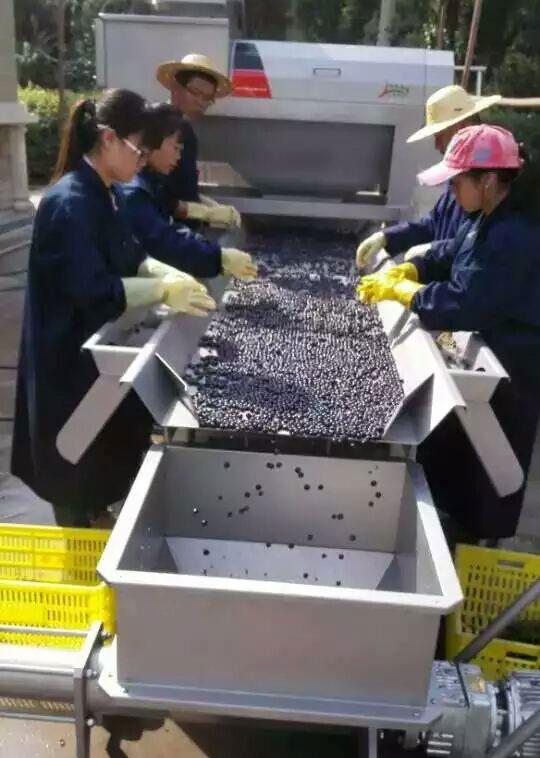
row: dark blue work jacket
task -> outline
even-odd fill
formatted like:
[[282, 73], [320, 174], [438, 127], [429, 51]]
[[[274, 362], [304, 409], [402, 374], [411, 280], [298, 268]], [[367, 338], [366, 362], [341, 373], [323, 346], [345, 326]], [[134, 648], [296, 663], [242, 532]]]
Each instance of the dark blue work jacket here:
[[194, 131], [190, 124], [186, 123], [183, 130], [183, 150], [177, 165], [164, 181], [166, 192], [168, 211], [169, 215], [175, 215], [174, 211], [179, 201], [188, 202], [200, 202], [198, 186], [199, 180], [199, 173], [197, 164], [198, 156], [198, 140]]
[[99, 374], [89, 351], [80, 349], [84, 342], [106, 322], [118, 318], [127, 306], [121, 277], [134, 277], [145, 255], [132, 236], [119, 192], [112, 190], [113, 198], [93, 168], [82, 160], [77, 170], [67, 174], [48, 191], [41, 202], [35, 219], [29, 260], [28, 279], [19, 360], [11, 470], [41, 497], [55, 504], [89, 512], [97, 512], [125, 495], [136, 472], [151, 429], [151, 418], [134, 393], [129, 394], [76, 466], [59, 456], [56, 446], [57, 435]]
[[129, 218], [136, 238], [147, 254], [176, 268], [198, 277], [209, 278], [221, 274], [221, 247], [195, 232], [183, 224], [173, 222], [169, 214], [165, 187], [166, 177], [148, 168], [141, 171], [132, 182], [122, 186]]
[[[417, 222], [405, 222], [389, 227], [384, 230], [386, 241], [385, 249], [392, 256], [407, 251], [410, 247], [431, 242], [436, 243], [453, 239], [459, 229], [469, 217], [457, 202], [449, 184], [431, 211]], [[437, 249], [438, 245], [434, 244], [433, 249]]]
[[511, 207], [511, 201], [509, 197], [489, 216], [464, 224], [453, 242], [412, 261], [418, 269], [420, 282], [431, 282], [415, 296], [412, 307], [426, 327], [433, 330], [478, 331], [494, 351], [514, 381], [532, 388], [538, 388], [540, 381], [540, 226]]
[[[478, 331], [492, 349], [510, 376], [510, 382], [501, 382], [491, 400], [492, 408], [526, 475], [530, 465], [540, 412], [540, 226], [515, 209], [510, 196], [489, 215], [464, 224], [453, 242], [412, 261], [418, 269], [420, 282], [430, 283], [414, 297], [412, 307], [425, 327], [432, 330]], [[497, 496], [466, 437], [453, 417], [449, 417], [420, 449], [418, 459], [422, 464], [438, 505], [454, 515], [478, 538], [499, 538], [513, 536], [519, 519], [525, 488], [503, 499]], [[458, 478], [449, 474], [450, 469], [459, 473]]]

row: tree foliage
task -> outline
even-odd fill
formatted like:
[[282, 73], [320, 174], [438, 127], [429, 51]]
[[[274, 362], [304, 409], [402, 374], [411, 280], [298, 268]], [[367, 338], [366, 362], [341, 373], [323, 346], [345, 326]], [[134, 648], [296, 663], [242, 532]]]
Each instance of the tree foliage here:
[[[48, 88], [56, 88], [56, 67], [58, 59], [57, 24], [56, 14], [58, 0], [18, 0], [15, 4], [15, 14], [19, 83], [25, 85], [32, 83]], [[66, 80], [69, 89], [86, 89], [95, 86], [95, 49], [94, 24], [97, 14], [103, 11], [112, 12], [137, 12], [148, 6], [141, 0], [66, 0], [65, 17], [65, 29], [67, 53]]]
[[[505, 95], [535, 95], [540, 89], [540, 0], [489, 0], [484, 3], [474, 63], [487, 65], [489, 81], [493, 88], [500, 87]], [[372, 44], [376, 41], [380, 0], [246, 0], [248, 35], [255, 38], [286, 39], [295, 36], [304, 40], [353, 44]], [[461, 63], [464, 58], [474, 0], [396, 0], [396, 14], [390, 33], [391, 45], [434, 47], [441, 1], [446, 3], [445, 48], [455, 50], [457, 63]], [[57, 29], [55, 15], [57, 0], [16, 0], [16, 31], [20, 84], [31, 82], [46, 87], [55, 87], [58, 52], [56, 37]], [[95, 46], [93, 24], [98, 12], [148, 12], [148, 3], [143, 0], [66, 0], [67, 88], [84, 89], [95, 86]]]
[[248, 30], [248, 36], [254, 38], [263, 39], [281, 40], [285, 39], [287, 29], [289, 9], [289, 0], [272, 0], [272, 3], [267, 0], [248, 0], [246, 3], [246, 18]]

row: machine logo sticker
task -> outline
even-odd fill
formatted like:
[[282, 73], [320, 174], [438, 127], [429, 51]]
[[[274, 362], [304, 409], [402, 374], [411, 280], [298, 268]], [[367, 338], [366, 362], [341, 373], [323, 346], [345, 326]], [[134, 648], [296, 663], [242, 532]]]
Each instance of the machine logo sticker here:
[[404, 85], [390, 83], [386, 82], [383, 90], [379, 93], [378, 97], [381, 98], [389, 96], [399, 97], [404, 98], [409, 96], [410, 92], [410, 88]]

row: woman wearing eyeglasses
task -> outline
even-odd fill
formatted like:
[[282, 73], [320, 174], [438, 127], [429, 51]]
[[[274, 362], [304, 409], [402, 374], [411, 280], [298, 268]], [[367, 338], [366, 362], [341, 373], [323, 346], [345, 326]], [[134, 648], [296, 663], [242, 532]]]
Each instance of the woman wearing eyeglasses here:
[[257, 276], [257, 269], [248, 253], [232, 248], [223, 248], [170, 217], [168, 202], [168, 176], [182, 158], [182, 141], [186, 123], [174, 107], [162, 104], [149, 108], [144, 140], [149, 150], [146, 164], [130, 183], [123, 185], [127, 210], [136, 239], [147, 253], [162, 262], [198, 277], [211, 278], [222, 273], [244, 279]]
[[123, 89], [108, 92], [97, 105], [91, 100], [82, 100], [72, 109], [62, 140], [53, 183], [41, 201], [34, 223], [19, 362], [11, 470], [41, 497], [53, 504], [58, 524], [83, 526], [126, 494], [148, 440], [152, 419], [133, 392], [129, 394], [76, 466], [62, 458], [56, 448], [57, 435], [98, 376], [91, 354], [81, 349], [84, 342], [106, 322], [118, 318], [126, 308], [164, 303], [173, 310], [203, 315], [216, 306], [203, 287], [191, 277], [171, 269], [164, 275], [134, 242], [119, 190], [114, 183], [129, 181], [145, 161], [145, 153], [141, 143], [147, 115], [146, 102], [139, 96]]

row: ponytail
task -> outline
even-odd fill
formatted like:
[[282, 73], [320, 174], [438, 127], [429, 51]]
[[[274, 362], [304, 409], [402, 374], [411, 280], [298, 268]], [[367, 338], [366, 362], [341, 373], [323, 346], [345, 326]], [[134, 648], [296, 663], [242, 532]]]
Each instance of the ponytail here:
[[538, 166], [531, 161], [528, 152], [523, 143], [519, 143], [519, 156], [523, 162], [521, 168], [503, 169], [493, 169], [489, 168], [475, 169], [466, 172], [468, 176], [477, 179], [487, 173], [495, 173], [499, 182], [509, 189], [508, 202], [510, 207], [540, 222], [540, 172]]
[[519, 154], [523, 161], [523, 165], [511, 183], [510, 196], [512, 207], [535, 219], [536, 221], [540, 221], [540, 173], [537, 165], [531, 160], [528, 152], [523, 143], [519, 143]]
[[120, 138], [141, 132], [145, 126], [146, 102], [141, 96], [128, 90], [119, 89], [106, 92], [98, 102], [88, 98], [80, 100], [74, 105], [64, 126], [58, 157], [52, 179], [53, 183], [68, 172], [74, 170], [84, 155], [90, 153], [98, 147], [100, 139], [100, 132], [104, 127], [112, 129]]
[[74, 169], [84, 155], [94, 150], [99, 138], [99, 130], [96, 112], [96, 103], [90, 99], [84, 99], [78, 101], [73, 107], [66, 122], [63, 127], [59, 152], [52, 179], [54, 183], [66, 173]]

